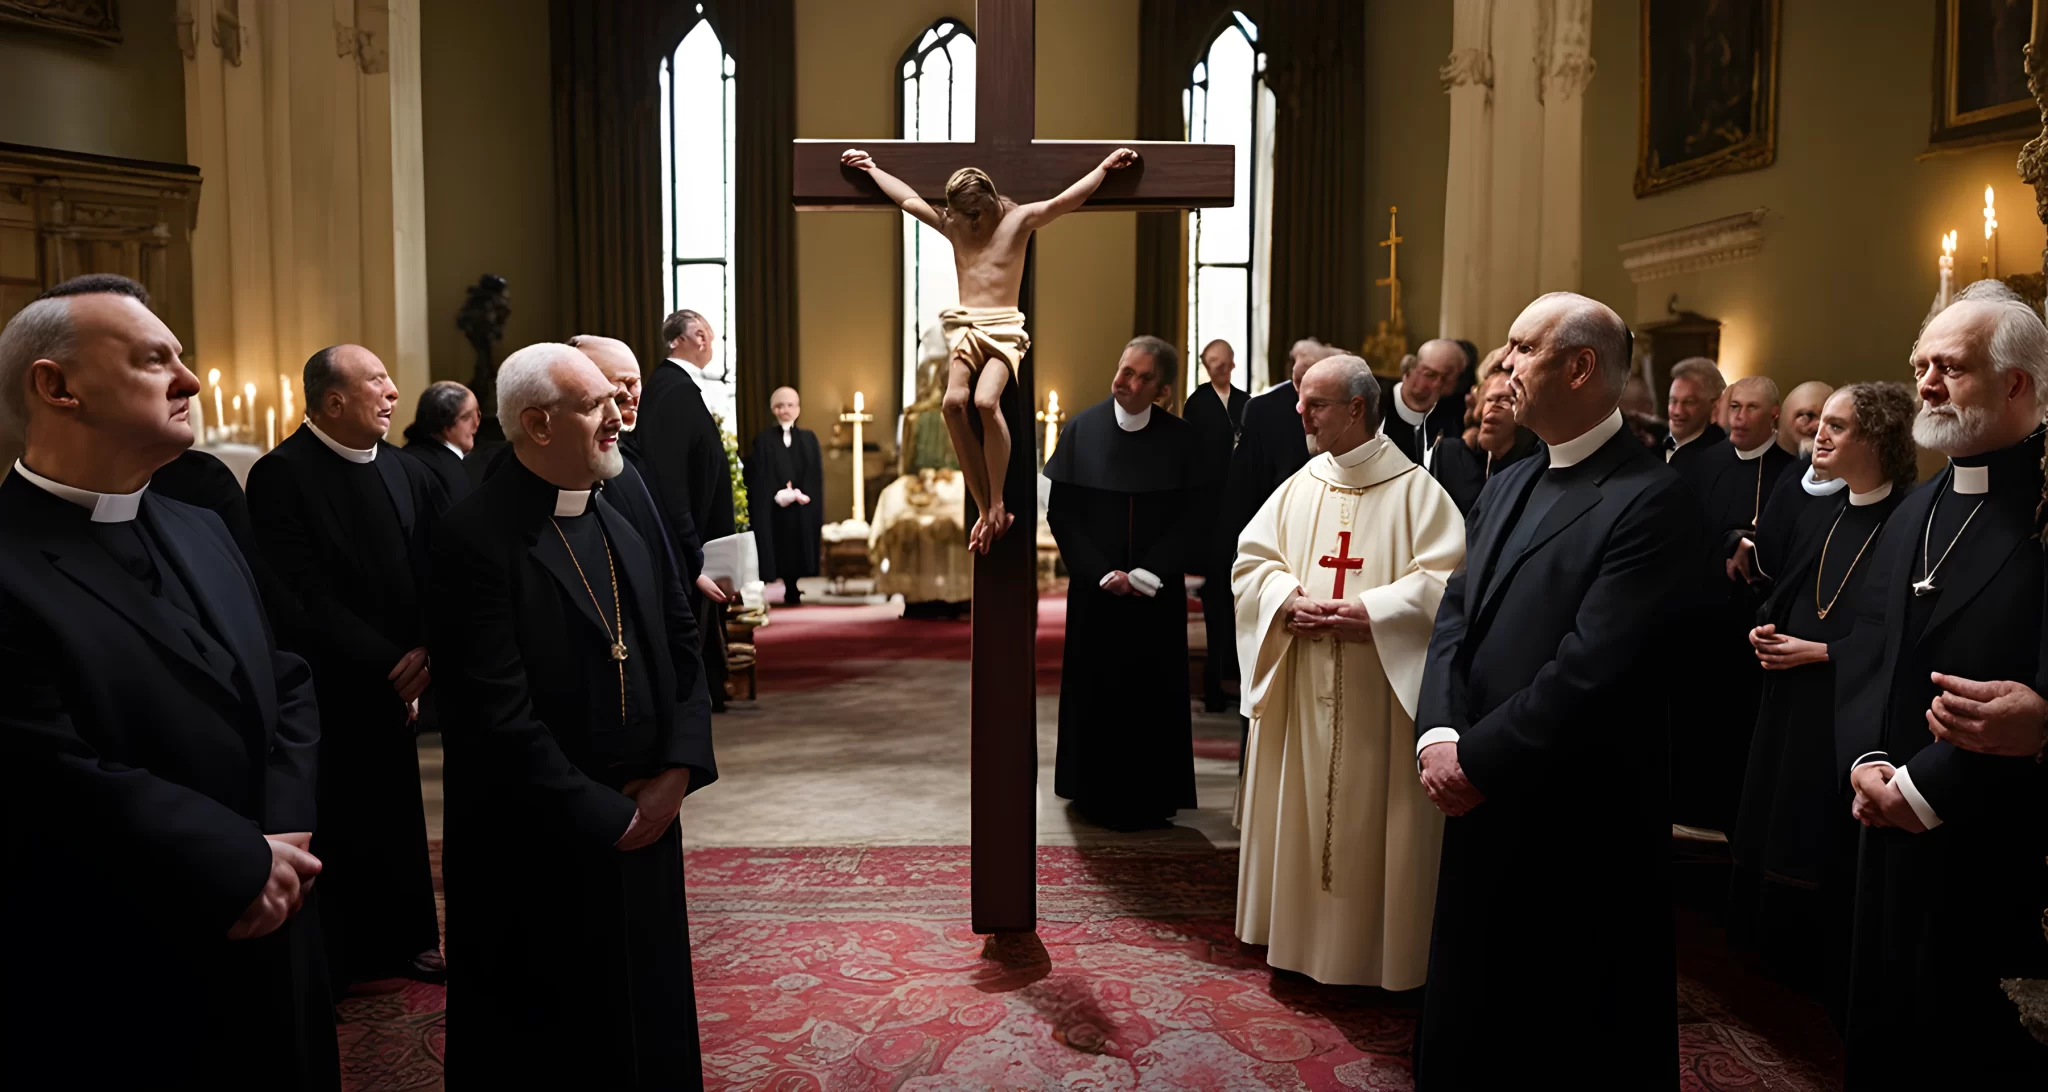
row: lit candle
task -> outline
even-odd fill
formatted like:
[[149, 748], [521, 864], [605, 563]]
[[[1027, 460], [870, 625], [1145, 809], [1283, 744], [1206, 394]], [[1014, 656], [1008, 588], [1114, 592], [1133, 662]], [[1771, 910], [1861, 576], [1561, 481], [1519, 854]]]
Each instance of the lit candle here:
[[246, 423], [249, 431], [251, 442], [253, 442], [254, 432], [256, 393], [256, 385], [252, 382], [245, 384], [244, 393], [245, 391]]
[[282, 410], [287, 429], [291, 427], [296, 418], [294, 414], [294, 397], [290, 377], [280, 374], [279, 380], [280, 384]]
[[275, 407], [266, 408], [266, 449], [275, 448], [276, 442], [277, 411]]
[[1983, 208], [1985, 245], [1984, 276], [1989, 277], [1997, 275], [1998, 262], [1997, 247], [1997, 223], [1993, 187], [1987, 185], [1984, 196], [1985, 203]]
[[852, 459], [854, 480], [852, 519], [856, 523], [865, 523], [864, 472], [864, 440], [863, 436], [864, 394], [856, 390], [853, 397], [854, 406]]
[[1047, 396], [1047, 407], [1043, 415], [1045, 421], [1044, 450], [1048, 460], [1056, 449], [1060, 416], [1059, 401], [1056, 390], [1049, 390]]
[[1939, 260], [1939, 286], [1937, 300], [1937, 310], [1946, 308], [1953, 299], [1953, 256], [1956, 245], [1957, 233], [1952, 230], [1941, 238], [1943, 253]]
[[209, 371], [209, 383], [213, 388], [214, 402], [215, 406], [214, 417], [216, 429], [220, 430], [224, 439], [228, 421], [223, 410], [222, 397], [222, 392], [220, 388], [220, 372], [217, 368]]

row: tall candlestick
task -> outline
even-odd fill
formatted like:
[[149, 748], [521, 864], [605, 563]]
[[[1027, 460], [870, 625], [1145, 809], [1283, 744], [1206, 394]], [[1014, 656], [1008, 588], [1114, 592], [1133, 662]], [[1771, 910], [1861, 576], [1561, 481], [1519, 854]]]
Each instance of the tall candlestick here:
[[250, 440], [253, 444], [254, 436], [256, 391], [256, 385], [251, 382], [244, 385], [246, 422]]
[[277, 411], [275, 407], [268, 407], [266, 411], [266, 450], [276, 448], [276, 439]]
[[863, 425], [874, 418], [865, 412], [863, 393], [856, 391], [853, 397], [853, 409], [851, 413], [841, 413], [840, 421], [852, 424], [852, 460], [853, 489], [852, 522], [865, 523], [864, 470], [864, 442]]
[[1997, 223], [1993, 187], [1987, 184], [1984, 197], [1985, 203], [1982, 212], [1984, 220], [1985, 254], [1983, 261], [1983, 275], [1988, 278], [1997, 275], [1998, 265], [1997, 240]]
[[225, 440], [225, 432], [228, 422], [223, 409], [222, 392], [220, 386], [220, 372], [217, 368], [209, 371], [209, 384], [213, 387], [214, 413], [215, 428], [220, 431], [220, 438]]
[[1942, 237], [1943, 254], [1939, 259], [1939, 286], [1937, 300], [1937, 310], [1944, 309], [1953, 301], [1953, 256], [1956, 244], [1956, 232], [1952, 230]]
[[290, 377], [280, 373], [279, 379], [282, 411], [282, 415], [288, 431], [296, 419], [294, 411], [295, 402]]

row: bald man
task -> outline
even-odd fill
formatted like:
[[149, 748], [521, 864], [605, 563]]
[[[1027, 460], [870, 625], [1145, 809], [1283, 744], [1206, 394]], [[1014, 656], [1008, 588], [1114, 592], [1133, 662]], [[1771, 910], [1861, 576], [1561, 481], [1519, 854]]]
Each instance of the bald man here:
[[1514, 418], [1549, 445], [1492, 478], [1467, 521], [1470, 551], [1443, 591], [1414, 717], [1424, 789], [1446, 816], [1428, 979], [1417, 1049], [1418, 1092], [1525, 1086], [1527, 1062], [1587, 1025], [1603, 1028], [1603, 1044], [1574, 1075], [1585, 1088], [1673, 1088], [1678, 1049], [1669, 1001], [1675, 988], [1669, 893], [1668, 700], [1692, 668], [1669, 637], [1696, 627], [1703, 600], [1704, 534], [1697, 504], [1677, 474], [1627, 432], [1618, 404], [1629, 372], [1632, 339], [1620, 316], [1604, 305], [1572, 293], [1537, 298], [1510, 326]]
[[433, 679], [425, 641], [424, 596], [429, 586], [428, 547], [435, 524], [448, 504], [435, 472], [384, 440], [400, 394], [382, 362], [363, 346], [342, 344], [315, 352], [304, 366], [305, 424], [253, 465], [247, 479], [248, 506], [257, 547], [302, 609], [267, 603], [281, 642], [311, 664], [321, 715], [317, 851], [327, 865], [320, 882], [320, 904], [334, 985], [397, 975], [435, 981], [444, 975], [415, 740], [418, 703]]
[[795, 426], [801, 411], [800, 395], [791, 387], [778, 387], [771, 395], [770, 406], [775, 422], [756, 435], [746, 465], [751, 526], [755, 534], [762, 580], [783, 582], [783, 606], [800, 606], [799, 578], [818, 574], [821, 539], [823, 482], [821, 450], [815, 432]]
[[1466, 365], [1464, 351], [1455, 341], [1438, 338], [1424, 343], [1413, 356], [1404, 359], [1401, 381], [1395, 385], [1383, 411], [1379, 431], [1413, 462], [1427, 470], [1432, 466], [1437, 445], [1447, 438], [1456, 440], [1462, 433], [1464, 408], [1461, 400], [1442, 397], [1453, 389]]
[[1780, 414], [1778, 444], [1793, 456], [1810, 459], [1813, 443], [1819, 427], [1822, 408], [1833, 392], [1831, 385], [1818, 381], [1807, 381], [1796, 386], [1785, 396]]

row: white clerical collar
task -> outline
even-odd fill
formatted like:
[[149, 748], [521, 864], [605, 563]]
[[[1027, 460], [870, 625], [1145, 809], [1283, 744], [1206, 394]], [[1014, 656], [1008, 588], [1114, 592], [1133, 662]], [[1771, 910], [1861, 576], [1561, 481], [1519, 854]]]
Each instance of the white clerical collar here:
[[1848, 503], [1853, 506], [1865, 506], [1877, 503], [1885, 499], [1893, 490], [1893, 482], [1887, 481], [1879, 486], [1865, 493], [1850, 492]]
[[1688, 438], [1680, 439], [1675, 434], [1671, 434], [1671, 438], [1673, 445], [1673, 451], [1683, 447], [1697, 440], [1704, 435], [1706, 430], [1704, 427]]
[[1579, 463], [1594, 453], [1623, 428], [1624, 421], [1618, 407], [1591, 429], [1575, 438], [1550, 446], [1549, 451], [1549, 469], [1562, 469]]
[[131, 494], [102, 494], [68, 486], [37, 474], [27, 468], [18, 458], [13, 464], [14, 473], [41, 489], [55, 496], [90, 510], [92, 523], [116, 523], [132, 521], [136, 519], [147, 485]]
[[1128, 432], [1140, 431], [1148, 426], [1153, 407], [1148, 404], [1144, 410], [1137, 414], [1129, 414], [1119, 403], [1112, 399], [1112, 405], [1119, 428]]
[[1392, 392], [1391, 401], [1398, 416], [1411, 427], [1420, 428], [1426, 420], [1428, 411], [1418, 411], [1410, 408], [1403, 398], [1403, 384], [1397, 383]]
[[350, 462], [360, 464], [368, 464], [374, 462], [377, 452], [375, 445], [368, 449], [356, 449], [347, 447], [332, 439], [308, 418], [303, 422], [306, 426], [319, 441], [337, 455]]
[[1816, 468], [1809, 463], [1801, 480], [1802, 487], [1807, 494], [1818, 497], [1832, 495], [1846, 487], [1846, 480], [1837, 478], [1822, 480], [1816, 478]]
[[1951, 489], [1957, 494], [1983, 494], [1988, 492], [1989, 487], [1988, 476], [1989, 466], [1952, 466], [1953, 473]]
[[573, 491], [569, 490], [559, 490], [553, 514], [557, 517], [574, 517], [584, 515], [588, 508], [592, 490]]
[[1350, 468], [1360, 465], [1376, 454], [1386, 442], [1382, 436], [1373, 436], [1348, 451], [1331, 456], [1336, 465], [1343, 468]]
[[1738, 458], [1743, 461], [1753, 461], [1759, 458], [1776, 443], [1774, 438], [1750, 450], [1737, 449]]
[[[455, 445], [444, 440], [439, 441], [460, 459], [466, 458], [466, 453], [461, 449]], [[371, 453], [374, 455], [374, 448]]]
[[781, 423], [782, 443], [785, 448], [791, 447], [793, 443], [793, 423]]

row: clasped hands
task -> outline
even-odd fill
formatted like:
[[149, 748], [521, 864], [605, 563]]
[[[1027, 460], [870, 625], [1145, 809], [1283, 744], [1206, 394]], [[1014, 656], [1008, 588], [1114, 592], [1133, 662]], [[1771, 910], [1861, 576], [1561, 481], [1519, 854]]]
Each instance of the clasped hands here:
[[271, 854], [270, 872], [263, 887], [227, 933], [227, 940], [257, 939], [275, 931], [300, 910], [323, 866], [321, 861], [310, 853], [311, 832], [265, 835]]
[[1447, 816], [1462, 816], [1485, 801], [1484, 794], [1467, 778], [1457, 757], [1457, 743], [1453, 741], [1432, 744], [1419, 754], [1421, 781], [1430, 800]]
[[418, 647], [405, 653], [387, 675], [401, 702], [409, 705], [418, 699], [431, 681], [429, 656], [426, 648]]
[[1941, 689], [1925, 715], [1928, 728], [1936, 738], [1968, 751], [2012, 757], [2037, 756], [2048, 741], [2048, 701], [2030, 687], [2011, 681], [1980, 682], [1934, 672], [1930, 679]]
[[1751, 629], [1748, 638], [1759, 661], [1765, 670], [1782, 670], [1802, 665], [1829, 661], [1828, 646], [1823, 643], [1806, 640], [1779, 633], [1774, 625], [1768, 624]]
[[628, 781], [620, 791], [635, 802], [636, 811], [626, 830], [614, 845], [618, 850], [628, 852], [643, 848], [657, 841], [676, 817], [690, 784], [691, 774], [688, 768], [677, 767], [665, 770], [652, 777]]
[[1298, 589], [1282, 610], [1285, 627], [1290, 633], [1317, 642], [1327, 635], [1358, 642], [1369, 642], [1372, 638], [1371, 620], [1364, 604], [1354, 599], [1336, 600], [1320, 600], [1309, 597], [1304, 589]]
[[806, 494], [792, 485], [786, 483], [784, 487], [776, 492], [773, 499], [779, 507], [788, 507], [793, 504], [800, 505], [808, 505], [812, 499]]
[[1922, 833], [1927, 829], [1895, 783], [1897, 769], [1889, 763], [1873, 762], [1855, 768], [1849, 777], [1856, 794], [1852, 806], [1852, 816], [1867, 827], [1877, 828], [1888, 827], [1906, 830], [1910, 833]]

